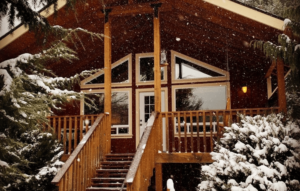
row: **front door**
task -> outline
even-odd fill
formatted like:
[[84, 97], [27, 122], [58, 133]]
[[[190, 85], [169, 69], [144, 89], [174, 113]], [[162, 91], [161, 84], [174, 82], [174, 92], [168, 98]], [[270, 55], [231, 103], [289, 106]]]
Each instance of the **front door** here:
[[[140, 104], [139, 114], [140, 118], [140, 138], [141, 138], [146, 127], [148, 119], [150, 118], [151, 114], [155, 109], [155, 105], [154, 92], [141, 92], [139, 96]], [[165, 111], [165, 101], [164, 103], [165, 98], [165, 94], [162, 90], [161, 95], [161, 110], [162, 112]], [[165, 122], [163, 119], [163, 145], [165, 145]], [[164, 149], [165, 151], [165, 148]]]

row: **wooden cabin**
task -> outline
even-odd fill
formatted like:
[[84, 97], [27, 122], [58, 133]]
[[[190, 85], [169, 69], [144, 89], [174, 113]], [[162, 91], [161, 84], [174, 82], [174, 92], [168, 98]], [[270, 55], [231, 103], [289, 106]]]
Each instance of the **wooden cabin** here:
[[[85, 48], [77, 46], [79, 60], [72, 63], [65, 62], [49, 63], [48, 68], [54, 70], [57, 75], [68, 77], [84, 70], [103, 68], [103, 70], [88, 78], [83, 80], [77, 90], [83, 92], [99, 106], [98, 110], [87, 108], [83, 101], [72, 105], [68, 105], [64, 111], [50, 117], [51, 128], [63, 143], [67, 161], [53, 181], [62, 190], [133, 190], [166, 190], [165, 183], [168, 171], [164, 167], [176, 168], [183, 164], [203, 164], [212, 162], [210, 155], [216, 141], [221, 138], [224, 126], [240, 121], [240, 114], [251, 115], [265, 115], [272, 112], [286, 112], [286, 104], [284, 79], [290, 69], [279, 59], [273, 63], [259, 50], [252, 49], [250, 42], [257, 39], [277, 43], [277, 36], [283, 32], [283, 20], [273, 15], [246, 6], [235, 1], [222, 0], [105, 0], [105, 7], [97, 1], [91, 1], [78, 5], [76, 17], [62, 9], [66, 1], [60, 0], [58, 6], [60, 10], [56, 19], [51, 15], [52, 11], [46, 13], [51, 24], [71, 28], [81, 27], [105, 35], [103, 41], [93, 41], [84, 35], [81, 36]], [[1, 51], [0, 62], [15, 57], [25, 52], [36, 53], [43, 48], [35, 43], [35, 35], [21, 26], [14, 30], [12, 35], [2, 36], [0, 46]]]

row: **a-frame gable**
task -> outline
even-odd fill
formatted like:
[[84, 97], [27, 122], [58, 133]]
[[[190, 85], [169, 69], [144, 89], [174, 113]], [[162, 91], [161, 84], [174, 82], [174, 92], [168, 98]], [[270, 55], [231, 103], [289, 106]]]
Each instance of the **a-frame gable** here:
[[177, 83], [198, 82], [223, 81], [228, 81], [230, 78], [229, 72], [203, 62], [190, 57], [175, 51], [171, 50], [172, 75], [172, 83]]
[[[128, 54], [128, 55], [113, 63], [111, 69], [112, 67], [112, 79], [114, 70], [115, 69], [119, 67], [123, 64], [126, 64], [127, 66], [127, 70], [122, 70], [128, 74], [128, 78], [125, 80], [121, 82], [113, 82], [115, 80], [112, 80], [112, 88], [113, 87], [118, 87], [131, 86], [132, 84], [132, 54]], [[102, 81], [97, 79], [102, 78], [104, 79], [104, 70], [101, 70], [93, 75], [81, 81], [81, 88], [99, 88], [104, 87], [104, 81], [101, 83], [100, 81]], [[118, 71], [116, 75], [120, 75]], [[125, 65], [124, 65], [122, 69], [125, 68]]]

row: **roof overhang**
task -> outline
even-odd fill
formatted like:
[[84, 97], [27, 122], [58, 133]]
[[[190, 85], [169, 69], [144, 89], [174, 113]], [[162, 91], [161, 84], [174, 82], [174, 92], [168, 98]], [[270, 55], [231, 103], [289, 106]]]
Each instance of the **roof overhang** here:
[[[208, 3], [218, 7], [229, 11], [247, 18], [263, 24], [269, 26], [278, 30], [283, 31], [283, 20], [279, 19], [258, 11], [248, 7], [229, 0], [201, 0], [197, 1], [193, 0], [182, 0], [185, 2], [193, 5], [200, 6], [204, 3]], [[141, 13], [139, 14], [148, 13], [153, 9], [149, 5], [147, 8], [145, 2], [144, 4], [118, 6], [116, 6], [111, 14], [111, 15], [116, 16], [122, 16], [130, 14], [134, 14]], [[0, 41], [0, 50], [28, 31], [28, 28], [22, 25], [15, 30], [14, 30], [12, 34], [5, 37]], [[54, 12], [53, 5], [49, 8], [41, 12], [41, 15], [47, 17], [51, 16]], [[66, 0], [58, 0], [58, 4], [57, 8], [60, 9], [66, 4]], [[174, 3], [173, 1], [161, 0], [161, 2], [168, 3]], [[165, 8], [169, 11], [169, 6]]]
[[[266, 14], [250, 8], [234, 2], [229, 0], [203, 0], [206, 2], [214, 5], [232, 12], [242, 16], [253, 20], [282, 31], [283, 31], [283, 24], [284, 24], [282, 20], [271, 16]], [[190, 0], [188, 1], [192, 1], [194, 0]]]

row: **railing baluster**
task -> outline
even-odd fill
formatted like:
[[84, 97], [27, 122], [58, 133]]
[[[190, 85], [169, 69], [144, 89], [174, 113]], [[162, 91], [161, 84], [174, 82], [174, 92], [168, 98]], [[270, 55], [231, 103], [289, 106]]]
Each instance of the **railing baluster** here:
[[58, 136], [58, 140], [60, 143], [61, 139], [61, 117], [58, 117], [58, 133], [57, 131]]
[[233, 122], [232, 115], [232, 110], [230, 110], [230, 115], [229, 122], [229, 126], [231, 126]]
[[64, 117], [64, 130], [63, 141], [64, 149], [64, 153], [67, 154], [66, 149], [67, 149], [66, 146], [66, 135], [67, 137], [66, 131], [67, 121], [67, 117]]
[[186, 116], [186, 112], [184, 112], [184, 139], [185, 149], [185, 153], [187, 153], [187, 127]]
[[206, 117], [205, 112], [202, 112], [203, 120], [203, 140], [204, 152], [207, 152], [206, 145], [206, 118], [205, 120]]
[[197, 126], [197, 150], [199, 154], [200, 151], [200, 144], [199, 129], [199, 112], [196, 112], [196, 116]]
[[54, 135], [56, 132], [56, 117], [53, 117], [53, 126], [52, 124], [53, 130]]
[[216, 115], [217, 125], [217, 137], [218, 143], [220, 140], [220, 136], [221, 138], [220, 133], [219, 119], [219, 113], [220, 112], [216, 111]]
[[69, 138], [68, 142], [69, 146], [68, 154], [71, 154], [72, 152], [72, 117], [69, 117]]
[[78, 130], [79, 132], [78, 125], [78, 118], [79, 117], [75, 116], [74, 120], [75, 124], [75, 128], [74, 126], [75, 130], [74, 137], [74, 150], [77, 146], [78, 142]]
[[166, 124], [166, 150], [168, 154], [169, 152], [169, 126], [168, 113], [164, 113]]
[[191, 152], [192, 154], [194, 150], [193, 143], [194, 145], [193, 138], [193, 119], [192, 112], [190, 112], [190, 127], [191, 141]]
[[181, 153], [181, 129], [180, 116], [180, 112], [178, 112], [178, 117], [177, 115], [178, 119], [178, 123], [177, 121], [178, 127], [178, 143], [179, 149], [178, 147], [178, 152]]
[[212, 112], [210, 112], [210, 138], [211, 152], [213, 151], [213, 146], [214, 148], [213, 141], [213, 133], [212, 128], [213, 130], [212, 119]]
[[171, 116], [172, 117], [171, 120], [172, 136], [172, 153], [176, 151], [175, 148], [175, 136], [174, 129], [175, 125], [174, 120], [174, 114], [172, 111]]
[[83, 136], [83, 124], [84, 126], [83, 121], [83, 116], [80, 116], [80, 140], [82, 140]]

